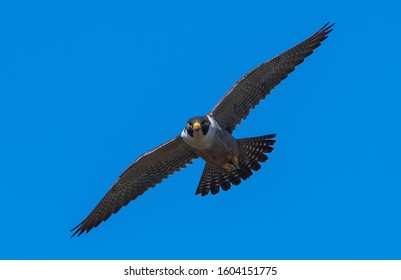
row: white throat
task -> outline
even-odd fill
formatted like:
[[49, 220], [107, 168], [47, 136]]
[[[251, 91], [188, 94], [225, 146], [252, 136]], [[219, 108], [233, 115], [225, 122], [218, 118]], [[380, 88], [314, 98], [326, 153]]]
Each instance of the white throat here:
[[193, 148], [198, 150], [202, 150], [210, 148], [212, 146], [215, 135], [218, 128], [217, 124], [214, 120], [214, 119], [208, 116], [207, 117], [210, 122], [209, 129], [206, 135], [203, 135], [202, 130], [194, 131], [193, 137], [192, 137], [187, 133], [185, 127], [184, 129], [181, 133], [181, 136], [185, 143], [186, 143]]

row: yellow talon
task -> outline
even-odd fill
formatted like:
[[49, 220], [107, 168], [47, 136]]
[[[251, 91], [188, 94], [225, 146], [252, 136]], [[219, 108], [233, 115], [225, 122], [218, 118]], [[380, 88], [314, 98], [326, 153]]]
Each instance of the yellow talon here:
[[223, 164], [222, 168], [225, 169], [225, 170], [230, 172], [236, 169], [236, 166], [231, 163], [226, 163], [224, 164]]
[[239, 163], [238, 157], [235, 155], [234, 155], [231, 160], [232, 163], [237, 167]]
[[239, 169], [239, 161], [237, 156], [235, 154], [231, 159], [231, 161], [227, 163], [224, 163], [222, 167], [225, 170], [230, 172], [237, 169], [238, 167]]

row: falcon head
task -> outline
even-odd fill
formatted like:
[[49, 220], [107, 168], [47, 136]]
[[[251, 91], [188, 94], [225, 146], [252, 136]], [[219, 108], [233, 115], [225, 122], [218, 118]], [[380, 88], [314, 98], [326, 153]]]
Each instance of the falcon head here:
[[209, 119], [205, 116], [200, 116], [198, 117], [194, 117], [188, 120], [188, 121], [184, 130], [187, 135], [193, 138], [194, 137], [199, 137], [206, 136], [209, 130], [210, 124], [210, 123]]
[[204, 116], [200, 116], [189, 119], [185, 127], [180, 135], [184, 142], [196, 150], [202, 150], [210, 148], [211, 145], [213, 145], [213, 140], [218, 129], [215, 121], [209, 114]]

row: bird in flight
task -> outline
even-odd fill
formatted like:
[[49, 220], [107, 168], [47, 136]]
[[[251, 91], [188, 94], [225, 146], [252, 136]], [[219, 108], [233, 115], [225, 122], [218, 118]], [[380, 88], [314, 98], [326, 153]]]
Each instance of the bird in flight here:
[[241, 181], [250, 177], [253, 173], [261, 168], [260, 162], [265, 162], [269, 159], [266, 153], [272, 152], [275, 134], [239, 139], [234, 138], [232, 134], [241, 121], [247, 117], [250, 111], [262, 100], [308, 56], [324, 41], [332, 30], [334, 24], [327, 23], [314, 34], [299, 44], [255, 68], [235, 83], [225, 96], [221, 100], [210, 112], [203, 116], [194, 117], [188, 120], [183, 130], [178, 136], [143, 154], [123, 172], [115, 183], [92, 211], [81, 223], [70, 231], [74, 231], [73, 236], [88, 232], [142, 194], [159, 183], [170, 175], [184, 167], [199, 157], [205, 161], [205, 166], [196, 191], [196, 195], [218, 194], [220, 188], [225, 191], [229, 190], [232, 185], [239, 185]]

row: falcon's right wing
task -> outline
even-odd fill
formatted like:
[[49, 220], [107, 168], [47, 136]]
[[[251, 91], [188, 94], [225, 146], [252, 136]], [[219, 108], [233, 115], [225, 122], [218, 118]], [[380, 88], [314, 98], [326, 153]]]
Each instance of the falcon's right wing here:
[[111, 215], [117, 212], [124, 206], [144, 193], [145, 191], [159, 183], [173, 173], [184, 167], [198, 157], [179, 136], [146, 153], [141, 156], [123, 173], [103, 198], [92, 211], [79, 225], [71, 230], [75, 231], [72, 237], [77, 234], [80, 235], [85, 232], [89, 232], [92, 228], [97, 227], [102, 221], [106, 221]]

